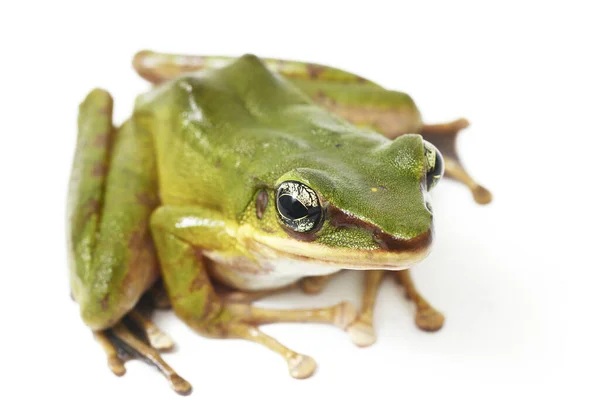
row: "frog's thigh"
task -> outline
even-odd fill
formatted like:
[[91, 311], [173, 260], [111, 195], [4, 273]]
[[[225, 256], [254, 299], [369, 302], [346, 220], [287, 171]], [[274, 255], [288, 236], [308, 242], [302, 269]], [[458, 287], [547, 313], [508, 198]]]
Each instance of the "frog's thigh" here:
[[158, 203], [151, 142], [148, 133], [138, 128], [134, 120], [130, 120], [115, 132], [110, 121], [112, 101], [105, 91], [93, 91], [80, 107], [78, 142], [69, 195], [69, 214], [71, 281], [74, 297], [79, 304], [83, 321], [95, 331], [111, 327], [133, 308], [145, 290], [149, 288], [158, 275], [158, 268], [148, 226], [151, 211]]
[[260, 343], [284, 357], [291, 375], [296, 378], [305, 378], [313, 373], [316, 365], [313, 359], [290, 350], [258, 329], [256, 325], [279, 322], [318, 322], [334, 324], [343, 328], [354, 319], [356, 314], [351, 305], [345, 302], [330, 307], [314, 309], [278, 310], [260, 308], [245, 304], [224, 302], [217, 295], [208, 276], [203, 255], [197, 250], [203, 248], [226, 252], [234, 247], [237, 239], [229, 234], [235, 231], [235, 226], [229, 226], [217, 212], [194, 207], [176, 207], [166, 206], [158, 209], [153, 215], [151, 221], [152, 232], [157, 248], [164, 282], [173, 308], [178, 316], [199, 333], [205, 336], [227, 338], [241, 338]]

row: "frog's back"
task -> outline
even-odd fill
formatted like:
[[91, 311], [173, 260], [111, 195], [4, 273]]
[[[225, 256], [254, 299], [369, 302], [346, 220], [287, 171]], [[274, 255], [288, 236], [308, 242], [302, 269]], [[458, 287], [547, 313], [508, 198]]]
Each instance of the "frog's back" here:
[[[284, 172], [292, 168], [318, 162], [318, 152], [325, 154], [338, 147], [352, 136], [351, 143], [361, 149], [379, 145], [388, 140], [377, 134], [363, 131], [313, 104], [310, 99], [294, 86], [272, 72], [256, 56], [246, 55], [224, 68], [183, 77], [166, 83], [139, 98], [136, 107], [136, 118], [147, 126], [153, 133], [156, 151], [161, 198], [164, 205], [201, 204], [229, 213], [239, 213], [249, 202], [253, 193], [252, 188], [271, 182]], [[329, 158], [325, 164], [332, 164]]]

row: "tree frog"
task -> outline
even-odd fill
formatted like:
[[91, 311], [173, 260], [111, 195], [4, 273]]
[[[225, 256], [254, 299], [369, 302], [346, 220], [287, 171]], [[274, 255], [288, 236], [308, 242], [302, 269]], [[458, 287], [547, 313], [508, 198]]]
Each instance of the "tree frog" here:
[[[201, 335], [214, 338], [242, 338], [262, 344], [283, 357], [293, 378], [307, 378], [317, 368], [313, 358], [294, 352], [260, 330], [262, 324], [282, 322], [320, 322], [343, 328], [359, 347], [374, 343], [373, 312], [377, 292], [384, 275], [393, 275], [406, 290], [407, 297], [416, 304], [416, 324], [425, 331], [435, 331], [442, 327], [445, 318], [417, 292], [407, 269], [428, 256], [434, 237], [433, 217], [429, 194], [444, 174], [465, 183], [478, 203], [489, 203], [492, 195], [465, 172], [453, 146], [457, 133], [468, 125], [463, 119], [448, 124], [424, 125], [414, 101], [404, 93], [388, 90], [360, 76], [324, 65], [244, 56], [238, 58], [172, 55], [143, 51], [134, 56], [134, 69], [155, 86], [137, 98], [132, 116], [117, 128], [112, 121], [112, 97], [104, 90], [94, 89], [80, 105], [77, 142], [68, 197], [68, 246], [72, 295], [79, 305], [81, 316], [107, 354], [109, 367], [117, 376], [125, 373], [123, 349], [156, 365], [177, 393], [188, 394], [192, 387], [159, 356], [174, 343], [152, 321], [139, 300], [147, 293], [158, 307], [169, 305], [184, 323]], [[251, 302], [272, 293], [299, 288], [308, 293], [318, 293], [333, 274], [346, 269], [365, 271], [363, 302], [358, 312], [348, 301], [322, 308], [285, 310], [255, 307]]]

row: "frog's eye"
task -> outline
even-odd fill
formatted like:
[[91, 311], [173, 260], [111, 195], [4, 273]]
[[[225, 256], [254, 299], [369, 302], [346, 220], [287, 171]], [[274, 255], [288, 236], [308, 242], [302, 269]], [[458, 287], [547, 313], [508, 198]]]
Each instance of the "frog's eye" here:
[[427, 191], [431, 190], [439, 181], [442, 177], [444, 172], [444, 163], [443, 158], [441, 154], [437, 148], [430, 143], [424, 140], [424, 146], [426, 167], [426, 171]]
[[285, 181], [278, 186], [276, 197], [276, 205], [278, 213], [282, 222], [294, 231], [304, 233], [309, 232], [317, 228], [322, 218], [322, 209], [317, 195], [315, 191], [301, 182], [293, 181]]

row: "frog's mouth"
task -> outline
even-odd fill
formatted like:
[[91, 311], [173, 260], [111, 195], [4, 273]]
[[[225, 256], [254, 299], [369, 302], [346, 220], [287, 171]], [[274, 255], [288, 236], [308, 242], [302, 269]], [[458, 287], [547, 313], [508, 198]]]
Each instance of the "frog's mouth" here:
[[380, 245], [380, 249], [370, 250], [343, 248], [336, 248], [313, 242], [301, 241], [290, 238], [254, 235], [251, 248], [262, 257], [271, 259], [288, 258], [300, 261], [324, 264], [344, 269], [368, 270], [373, 269], [399, 270], [408, 268], [426, 258], [430, 251], [434, 233], [430, 230], [410, 240], [396, 238], [386, 234], [379, 233], [377, 238]]

